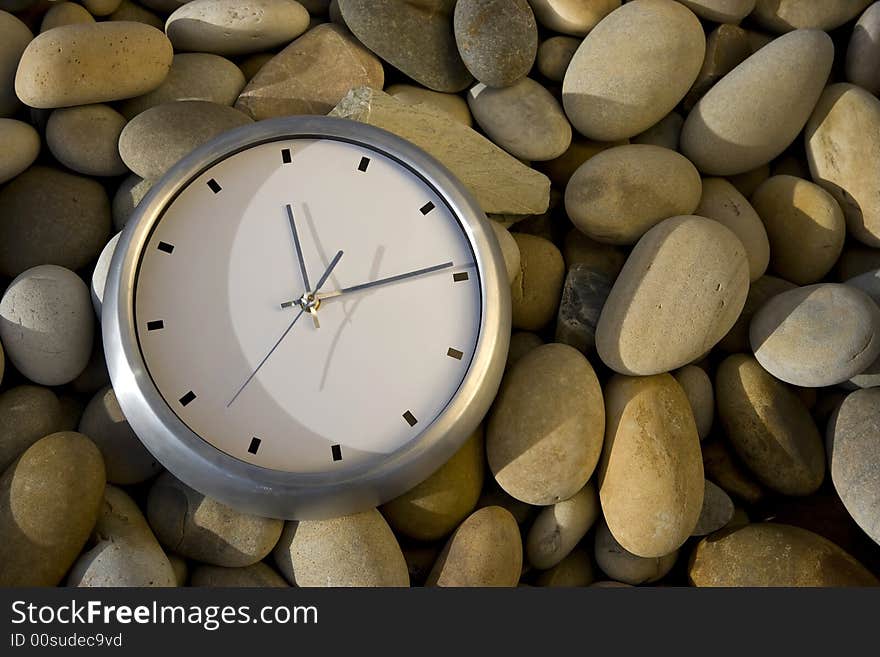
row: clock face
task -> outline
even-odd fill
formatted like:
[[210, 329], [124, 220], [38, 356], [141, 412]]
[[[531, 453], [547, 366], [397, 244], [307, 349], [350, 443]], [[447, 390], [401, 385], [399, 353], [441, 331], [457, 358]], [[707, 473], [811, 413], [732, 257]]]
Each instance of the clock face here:
[[146, 369], [167, 405], [195, 434], [228, 455], [257, 466], [291, 473], [316, 473], [368, 466], [418, 438], [455, 396], [469, 368], [478, 342], [481, 320], [481, 278], [467, 233], [438, 193], [415, 170], [369, 146], [330, 138], [304, 138], [264, 143], [231, 155], [197, 176], [167, 206], [140, 255], [134, 298], [136, 330]]

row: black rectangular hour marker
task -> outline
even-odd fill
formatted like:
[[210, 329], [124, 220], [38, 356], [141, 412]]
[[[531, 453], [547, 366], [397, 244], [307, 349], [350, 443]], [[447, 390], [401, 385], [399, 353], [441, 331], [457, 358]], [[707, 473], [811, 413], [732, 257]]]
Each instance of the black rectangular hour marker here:
[[332, 445], [331, 448], [332, 457], [333, 461], [338, 461], [342, 460], [341, 445]]
[[175, 247], [172, 245], [165, 242], [160, 241], [158, 245], [158, 250], [171, 254]]
[[435, 207], [435, 205], [431, 202], [429, 202], [420, 208], [420, 212], [424, 215], [426, 215], [432, 211]]
[[413, 414], [408, 409], [403, 415], [403, 417], [407, 422], [410, 426], [414, 426], [417, 422], [417, 420]]
[[292, 161], [291, 152], [292, 151], [288, 148], [282, 150], [282, 160], [284, 164], [290, 164]]
[[248, 452], [252, 454], [257, 454], [262, 440], [256, 437], [253, 437], [248, 448]]
[[155, 321], [149, 321], [147, 324], [147, 330], [151, 331], [164, 329], [164, 320], [157, 320]]
[[447, 352], [448, 356], [457, 360], [461, 360], [463, 357], [463, 352], [459, 350], [450, 347]]
[[215, 194], [221, 192], [222, 188], [218, 182], [214, 179], [210, 179], [207, 183], [209, 187]]
[[196, 399], [196, 393], [190, 391], [180, 398], [180, 402], [183, 406], [187, 406], [190, 403]]
[[454, 282], [458, 282], [465, 281], [469, 280], [469, 276], [467, 272], [460, 272], [458, 273], [454, 273], [453, 276]]
[[370, 158], [364, 157], [362, 157], [359, 164], [358, 169], [358, 170], [362, 172], [366, 172], [370, 163]]

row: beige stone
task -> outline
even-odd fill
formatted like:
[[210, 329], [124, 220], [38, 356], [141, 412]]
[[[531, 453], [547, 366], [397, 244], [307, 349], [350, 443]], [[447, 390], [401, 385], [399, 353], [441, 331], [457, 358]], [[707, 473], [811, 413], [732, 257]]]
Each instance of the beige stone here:
[[830, 31], [858, 16], [873, 0], [822, 0], [818, 2], [804, 2], [800, 0], [757, 0], [753, 16], [757, 23], [763, 27], [774, 32], [783, 33], [791, 30], [807, 28]]
[[56, 109], [50, 115], [46, 128], [46, 139], [48, 147], [57, 160], [70, 169], [79, 173], [92, 176], [119, 176], [129, 172], [119, 154], [118, 145], [119, 137], [126, 124], [126, 118], [108, 105], [100, 104], [93, 104], [84, 106]]
[[51, 6], [44, 16], [41, 23], [40, 30], [41, 33], [54, 28], [69, 24], [86, 23], [95, 23], [94, 17], [86, 8], [79, 4], [72, 2], [57, 2]]
[[541, 573], [535, 581], [538, 586], [559, 588], [564, 587], [586, 587], [593, 583], [595, 578], [592, 560], [588, 551], [582, 548], [574, 548], [560, 563]]
[[755, 6], [756, 0], [677, 0], [689, 8], [701, 18], [718, 23], [738, 23], [751, 13]]
[[473, 125], [472, 117], [466, 100], [456, 94], [437, 92], [413, 85], [405, 84], [394, 84], [384, 89], [386, 93], [403, 102], [414, 105], [424, 105], [432, 109], [442, 111], [451, 118], [469, 127]]
[[29, 124], [14, 119], [0, 118], [0, 142], [4, 147], [0, 152], [0, 184], [8, 182], [26, 170], [35, 161], [39, 154], [41, 146], [41, 140], [38, 132]]
[[865, 10], [854, 27], [850, 38], [846, 55], [845, 69], [847, 81], [857, 85], [875, 95], [880, 94], [880, 68], [875, 64], [880, 58], [880, 6], [876, 2]]
[[[62, 430], [62, 411], [60, 403], [54, 392], [48, 388], [26, 385], [22, 385], [7, 390], [0, 394], [0, 471], [5, 471], [7, 467], [35, 442], [48, 435]], [[2, 363], [2, 347], [0, 347], [0, 363]]]
[[717, 436], [708, 439], [702, 445], [703, 459], [705, 475], [731, 496], [750, 504], [756, 504], [764, 498], [765, 492], [763, 488], [741, 464], [726, 441]]
[[218, 587], [222, 588], [235, 587], [258, 588], [280, 588], [289, 586], [283, 578], [264, 562], [258, 562], [249, 566], [238, 568], [230, 568], [201, 564], [194, 569], [191, 580], [191, 586], [200, 587]]
[[577, 49], [581, 45], [581, 40], [573, 37], [563, 36], [553, 36], [541, 42], [538, 48], [536, 59], [537, 68], [541, 75], [554, 82], [563, 82], [566, 71]]
[[676, 112], [671, 112], [656, 124], [644, 132], [632, 138], [631, 142], [635, 144], [650, 145], [660, 147], [674, 151], [678, 151], [680, 134], [684, 120], [682, 116]]
[[11, 13], [0, 10], [0, 117], [12, 117], [22, 104], [15, 92], [14, 82], [18, 66], [22, 55], [33, 38], [33, 34], [25, 24]]
[[609, 577], [617, 581], [618, 585], [635, 585], [654, 582], [665, 577], [675, 564], [679, 554], [678, 550], [660, 557], [640, 557], [628, 551], [616, 541], [605, 522], [600, 522], [594, 537], [594, 552], [596, 561], [600, 569]]
[[567, 268], [577, 264], [581, 264], [595, 271], [603, 274], [612, 280], [617, 278], [626, 260], [627, 254], [623, 249], [615, 245], [606, 244], [594, 241], [576, 229], [572, 229], [565, 235], [562, 251]]
[[506, 369], [509, 370], [524, 356], [538, 346], [544, 344], [544, 340], [538, 335], [534, 333], [525, 331], [515, 331], [511, 336]]
[[621, 0], [529, 0], [539, 22], [546, 28], [555, 32], [577, 36], [584, 36], [594, 28], [607, 15], [621, 6]]
[[556, 246], [546, 238], [520, 233], [512, 233], [520, 252], [520, 269], [512, 284], [511, 296], [512, 300], [512, 320], [514, 328], [529, 330], [538, 330], [549, 324], [556, 315], [565, 274], [565, 265], [561, 254]]
[[674, 377], [686, 394], [692, 410], [700, 439], [704, 439], [708, 436], [713, 424], [715, 403], [714, 394], [712, 383], [705, 370], [695, 365], [689, 365], [673, 373]]
[[111, 21], [118, 21], [139, 22], [156, 28], [164, 31], [164, 20], [153, 12], [141, 6], [132, 0], [122, 0], [117, 10], [107, 18]]
[[718, 344], [721, 349], [729, 353], [745, 352], [751, 350], [749, 339], [749, 328], [754, 314], [771, 298], [778, 294], [797, 288], [794, 284], [774, 276], [766, 275], [751, 283], [746, 301], [742, 311], [735, 324]]
[[600, 142], [586, 139], [574, 133], [571, 144], [567, 150], [559, 157], [549, 161], [535, 163], [535, 168], [545, 173], [557, 188], [565, 188], [575, 171], [588, 160], [598, 154], [608, 149], [628, 144], [630, 140], [620, 140], [612, 142]]
[[525, 540], [525, 548], [528, 561], [535, 569], [546, 570], [553, 568], [562, 562], [572, 551], [593, 525], [601, 513], [596, 486], [590, 482], [570, 498], [543, 508], [535, 519], [529, 530]]
[[702, 67], [695, 81], [683, 102], [683, 108], [689, 112], [710, 89], [721, 79], [751, 55], [753, 52], [747, 31], [735, 25], [724, 23], [708, 34], [706, 50]]
[[509, 282], [512, 284], [518, 275], [521, 269], [521, 260], [519, 247], [515, 239], [508, 230], [501, 223], [494, 221], [489, 222], [495, 234], [500, 246], [504, 260]]

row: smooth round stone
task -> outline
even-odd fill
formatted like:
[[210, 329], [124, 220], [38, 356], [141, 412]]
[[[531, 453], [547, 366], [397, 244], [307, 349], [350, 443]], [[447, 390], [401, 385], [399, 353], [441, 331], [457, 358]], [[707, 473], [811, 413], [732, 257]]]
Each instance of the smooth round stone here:
[[196, 148], [222, 133], [253, 122], [247, 115], [233, 108], [205, 101], [178, 101], [163, 104], [149, 109], [138, 115], [128, 123], [122, 132], [119, 141], [119, 152], [126, 165], [137, 175], [146, 179], [158, 179], [183, 157]]
[[765, 164], [740, 174], [730, 175], [726, 178], [745, 198], [750, 198], [754, 192], [771, 174], [771, 170], [769, 164]]
[[121, 3], [121, 0], [81, 0], [86, 9], [94, 16], [102, 17], [114, 13]]
[[758, 188], [752, 198], [753, 206], [763, 221], [770, 244], [770, 266], [781, 277], [799, 285], [805, 285], [819, 281], [831, 270], [841, 254], [846, 236], [846, 223], [843, 212], [834, 198], [821, 187], [809, 181], [785, 175], [771, 177]]
[[629, 552], [616, 541], [605, 522], [601, 522], [595, 534], [594, 541], [595, 559], [600, 569], [609, 577], [624, 584], [635, 585], [654, 582], [663, 578], [674, 566], [678, 556], [678, 549], [664, 556], [647, 558], [638, 556]]
[[626, 261], [627, 253], [620, 247], [594, 241], [573, 227], [565, 236], [562, 249], [565, 263], [570, 268], [575, 265], [580, 264], [596, 272], [603, 274], [612, 280], [616, 279]]
[[24, 385], [7, 390], [0, 394], [0, 472], [4, 470], [29, 447], [43, 437], [62, 430], [62, 411], [60, 402], [54, 392], [47, 388]]
[[121, 236], [121, 233], [117, 233], [110, 240], [102, 251], [93, 271], [91, 285], [91, 299], [98, 321], [101, 322], [101, 317], [106, 280], [114, 252]]
[[600, 152], [580, 166], [568, 182], [565, 192], [565, 210], [574, 225], [588, 237], [601, 242], [624, 245], [633, 244], [652, 227], [669, 217], [692, 214], [698, 206], [701, 194], [701, 178], [695, 167], [684, 157], [674, 151], [656, 146], [635, 144], [616, 147]]
[[528, 561], [534, 568], [545, 570], [555, 567], [566, 558], [594, 524], [601, 512], [595, 484], [589, 483], [571, 498], [543, 508], [534, 521], [526, 537], [525, 548]]
[[133, 174], [121, 182], [113, 198], [111, 209], [113, 226], [114, 230], [119, 231], [123, 229], [136, 208], [153, 186], [154, 181], [143, 179]]
[[452, 17], [456, 0], [421, 0], [417, 2], [404, 2], [400, 0], [338, 0], [338, 6], [345, 24], [359, 41], [381, 58], [420, 84], [433, 90], [444, 92], [459, 92], [469, 86], [473, 79], [459, 54], [454, 35]]
[[288, 43], [307, 30], [310, 18], [305, 8], [293, 0], [251, 0], [244, 5], [238, 0], [195, 0], [185, 4], [171, 14], [166, 23], [166, 33], [177, 51], [198, 51], [224, 55], [240, 55], [269, 50]]
[[585, 587], [591, 585], [595, 579], [592, 560], [588, 551], [582, 548], [576, 548], [559, 563], [550, 569], [543, 572], [539, 575], [535, 582], [537, 586], [558, 588], [563, 587]]
[[512, 321], [515, 328], [527, 330], [540, 330], [552, 321], [556, 314], [565, 274], [565, 265], [561, 254], [556, 246], [546, 238], [520, 233], [512, 233], [520, 251], [520, 271], [512, 285]]
[[699, 21], [693, 13], [681, 4], [664, 0], [633, 0], [611, 13], [589, 33], [575, 54], [566, 72], [562, 91], [565, 110], [575, 129], [590, 139], [609, 141], [635, 136], [645, 131], [671, 112], [689, 90], [701, 68], [705, 51], [705, 37]]
[[385, 92], [406, 103], [414, 105], [419, 105], [443, 112], [450, 118], [470, 127], [473, 122], [467, 102], [460, 95], [437, 92], [413, 85], [405, 84], [394, 84], [386, 88]]
[[542, 41], [537, 50], [536, 62], [538, 70], [543, 76], [554, 82], [562, 82], [568, 67], [574, 55], [581, 43], [581, 39], [565, 36], [555, 36]]
[[0, 10], [0, 117], [11, 117], [22, 104], [15, 92], [14, 81], [21, 56], [33, 38], [33, 34], [23, 22], [10, 13]]
[[297, 521], [288, 522], [274, 552], [275, 562], [290, 584], [301, 587], [409, 587], [409, 575], [407, 565], [398, 542], [387, 523], [378, 510], [373, 509], [365, 512], [327, 520]]
[[754, 10], [756, 0], [677, 0], [693, 11], [698, 16], [709, 21], [720, 23], [737, 24]]
[[622, 140], [611, 142], [599, 142], [585, 139], [577, 134], [573, 134], [572, 142], [567, 151], [556, 159], [545, 162], [536, 162], [534, 167], [546, 174], [551, 180], [554, 185], [560, 188], [564, 188], [576, 170], [588, 160], [604, 150], [627, 144], [630, 140]]
[[880, 502], [880, 405], [880, 389], [859, 390], [846, 397], [829, 422], [826, 438], [830, 473], [835, 489], [850, 515], [866, 534], [880, 545], [880, 518], [877, 513]]
[[119, 104], [119, 111], [130, 120], [142, 112], [155, 106], [174, 101], [191, 100], [201, 100], [231, 107], [236, 101], [245, 84], [245, 77], [240, 68], [228, 59], [210, 53], [181, 53], [174, 56], [168, 75], [159, 87], [144, 95], [124, 101]]
[[775, 176], [786, 175], [804, 179], [810, 179], [809, 167], [805, 159], [791, 154], [787, 154], [777, 159], [772, 163], [771, 175]]
[[25, 271], [11, 282], [0, 301], [0, 336], [9, 359], [21, 373], [31, 381], [43, 385], [62, 385], [75, 379], [85, 368], [91, 354], [94, 331], [94, 317], [87, 286], [73, 271], [53, 265], [42, 265]]
[[85, 436], [71, 432], [63, 432], [50, 435], [36, 442], [13, 464], [6, 469], [0, 480], [0, 561], [0, 586], [56, 586], [77, 558], [91, 533], [97, 519], [105, 486], [104, 469], [99, 451]]
[[521, 259], [520, 254], [519, 247], [515, 239], [508, 230], [503, 225], [496, 221], [489, 221], [499, 243], [504, 260], [509, 282], [512, 284], [520, 272]]
[[37, 36], [28, 46], [21, 58], [15, 80], [15, 90], [20, 99], [32, 108], [54, 108], [107, 102], [141, 95], [158, 87], [167, 75], [172, 60], [173, 52], [171, 43], [159, 30], [144, 24], [132, 22], [102, 22], [91, 24], [85, 23], [63, 26]]
[[177, 586], [185, 586], [189, 577], [189, 567], [186, 560], [182, 557], [173, 553], [167, 553], [167, 556], [174, 572]]
[[78, 426], [85, 404], [77, 397], [69, 395], [62, 395], [58, 397], [61, 405], [61, 426], [60, 431], [75, 431]]
[[864, 89], [848, 84], [835, 84], [826, 88], [804, 132], [807, 157], [813, 181], [825, 188], [839, 203], [845, 214], [849, 234], [864, 244], [875, 248], [880, 247], [880, 179], [875, 173], [880, 167], [880, 100]]
[[381, 509], [382, 514], [396, 532], [417, 540], [428, 541], [438, 540], [450, 534], [475, 508], [481, 492], [485, 469], [485, 456], [483, 430], [479, 428], [464, 444], [453, 457], [429, 477], [411, 490], [385, 504]]
[[469, 106], [475, 120], [493, 142], [519, 159], [534, 161], [552, 160], [562, 155], [570, 146], [572, 135], [571, 127], [561, 107], [552, 94], [537, 82], [529, 78], [524, 78], [510, 86], [503, 88], [492, 88], [480, 83], [470, 90], [467, 97]]
[[238, 67], [243, 74], [247, 82], [253, 79], [263, 66], [275, 56], [274, 53], [257, 53], [246, 57], [238, 63]]
[[584, 36], [611, 12], [620, 7], [622, 0], [529, 0], [539, 23], [549, 30], [575, 36]]
[[702, 446], [705, 475], [731, 496], [750, 504], [756, 504], [764, 498], [765, 492], [763, 488], [743, 466], [726, 441], [718, 437], [712, 437], [705, 441]]
[[259, 517], [239, 512], [192, 489], [166, 471], [157, 478], [150, 489], [147, 501], [147, 517], [150, 525], [162, 545], [188, 558], [214, 565], [230, 567], [244, 567], [260, 561], [270, 553], [278, 541], [284, 524], [281, 520]]
[[533, 12], [526, 0], [458, 0], [454, 12], [454, 34], [459, 53], [465, 65], [473, 76], [480, 82], [491, 87], [504, 87], [512, 85], [526, 76], [533, 66], [537, 52], [538, 36], [537, 26]]
[[700, 217], [686, 216], [667, 219], [648, 231], [637, 243], [615, 283], [602, 311], [596, 331], [597, 352], [604, 363], [617, 372], [635, 376], [651, 375], [673, 370], [695, 361], [715, 346], [734, 324], [744, 305], [749, 287], [749, 268], [743, 245], [731, 231], [717, 222]]
[[0, 155], [0, 185], [16, 177], [33, 164], [40, 152], [41, 142], [39, 134], [31, 125], [14, 119], [0, 118], [0, 143], [4, 144]]
[[48, 30], [65, 25], [81, 23], [94, 23], [95, 20], [92, 14], [83, 6], [72, 2], [60, 2], [52, 5], [43, 17], [40, 28], [40, 34]]
[[605, 387], [606, 427], [603, 451], [598, 470], [599, 494], [603, 513], [611, 533], [626, 550], [640, 557], [661, 557], [679, 548], [691, 534], [697, 523], [703, 503], [704, 476], [699, 436], [687, 396], [671, 374], [661, 374], [649, 377], [632, 377], [614, 376]]
[[[86, 367], [70, 385], [71, 391], [79, 395], [91, 396], [110, 383], [101, 337], [96, 330], [96, 337], [90, 358]], [[84, 402], [81, 410], [85, 409]], [[74, 429], [79, 425], [75, 424]]]
[[681, 150], [704, 174], [724, 176], [743, 173], [767, 163], [782, 153], [797, 137], [806, 123], [821, 94], [830, 72], [834, 57], [833, 43], [826, 33], [815, 30], [798, 30], [780, 37], [758, 51], [725, 76], [707, 92], [687, 117], [681, 135]]
[[591, 353], [595, 347], [595, 332], [601, 313], [614, 281], [604, 273], [590, 269], [587, 265], [575, 264], [570, 267], [563, 289], [557, 318], [555, 340], [560, 343], [567, 344], [586, 354]]
[[819, 2], [804, 2], [800, 0], [757, 0], [752, 16], [759, 25], [774, 32], [781, 33], [797, 29], [808, 28], [829, 31], [839, 27], [859, 15], [874, 0], [823, 0]]
[[766, 229], [759, 215], [745, 197], [728, 180], [721, 178], [707, 178], [702, 181], [702, 195], [695, 214], [715, 220], [730, 229], [740, 240], [745, 248], [749, 263], [750, 281], [757, 281], [766, 271], [770, 260], [771, 250]]
[[539, 346], [545, 344], [544, 340], [537, 334], [525, 331], [516, 331], [511, 336], [506, 365], [507, 371], [511, 368], [528, 353]]
[[299, 0], [300, 2], [312, 16], [327, 16], [331, 4], [331, 0]]
[[2, 343], [0, 343], [0, 383], [2, 383], [5, 366], [5, 355], [2, 347]]
[[[846, 281], [846, 284], [862, 290], [880, 307], [880, 270], [874, 270], [854, 277]], [[870, 366], [851, 379], [848, 384], [860, 388], [871, 388], [880, 386], [880, 358]]]
[[161, 471], [162, 467], [143, 445], [129, 425], [122, 412], [113, 389], [108, 386], [97, 392], [86, 407], [79, 424], [79, 432], [89, 437], [98, 447], [104, 459], [108, 482], [123, 485], [135, 484], [149, 479]]
[[693, 365], [689, 365], [674, 373], [675, 378], [687, 396], [694, 418], [700, 440], [706, 439], [713, 425], [715, 404], [714, 393], [711, 380], [703, 368]]
[[[581, 353], [568, 345], [548, 344], [532, 349], [506, 375], [489, 420], [486, 437], [486, 447], [489, 466], [499, 485], [514, 498], [530, 504], [545, 506], [570, 498], [586, 484], [596, 467], [602, 447], [605, 413], [601, 388], [591, 365]], [[558, 454], [566, 454], [566, 459], [560, 459]]]
[[749, 329], [751, 321], [754, 315], [768, 300], [777, 295], [798, 288], [794, 284], [774, 276], [766, 275], [751, 283], [745, 305], [737, 321], [725, 337], [720, 341], [718, 346], [723, 350], [729, 353], [746, 352], [751, 350], [749, 339]]
[[126, 124], [126, 118], [109, 106], [101, 104], [95, 104], [54, 110], [49, 118], [46, 129], [46, 138], [48, 147], [57, 160], [70, 169], [82, 174], [94, 176], [117, 176], [129, 172], [120, 156], [118, 148], [119, 137]]
[[110, 225], [110, 202], [104, 189], [98, 182], [59, 170], [35, 165], [17, 177], [0, 190], [0, 274], [13, 277], [32, 267], [49, 263], [75, 270], [81, 269], [94, 260], [108, 240]]
[[767, 522], [746, 525], [733, 531], [718, 532], [700, 541], [693, 552], [688, 567], [688, 577], [692, 585], [707, 587], [826, 587], [879, 586], [880, 581], [849, 554], [832, 542], [808, 530], [793, 526]]
[[875, 2], [865, 10], [854, 27], [850, 39], [846, 55], [845, 70], [846, 80], [868, 91], [876, 96], [880, 91], [880, 67], [876, 66], [880, 58], [880, 4]]
[[426, 582], [426, 586], [457, 587], [514, 587], [519, 582], [523, 559], [521, 534], [515, 519], [507, 510], [497, 506], [490, 506], [474, 512], [459, 526], [447, 542], [430, 573]]
[[825, 461], [819, 433], [809, 412], [794, 392], [763, 369], [754, 357], [744, 354], [738, 354], [729, 357], [721, 363], [716, 374], [715, 387], [719, 419], [731, 444], [742, 461], [762, 484], [784, 495], [797, 496], [809, 495], [818, 489], [824, 479]]
[[778, 295], [766, 303], [753, 317], [750, 327], [750, 341], [756, 357], [763, 367], [775, 377], [792, 384], [805, 387], [824, 387], [844, 382], [863, 371], [880, 356], [880, 308], [861, 290], [841, 284], [821, 284], [800, 288]]
[[80, 556], [68, 575], [67, 585], [74, 587], [172, 587], [177, 585], [174, 569], [137, 505], [122, 489], [109, 485], [105, 489], [102, 504], [93, 533], [95, 545]]
[[682, 103], [682, 109], [689, 112], [710, 89], [721, 79], [747, 58], [754, 53], [747, 31], [733, 24], [721, 24], [709, 33], [707, 38], [706, 53], [702, 67], [696, 80]]
[[651, 145], [665, 148], [673, 151], [677, 151], [679, 147], [680, 132], [683, 126], [684, 118], [676, 112], [671, 112], [656, 124], [644, 132], [632, 138], [632, 143], [636, 144]]
[[122, 0], [117, 10], [110, 14], [109, 21], [125, 21], [142, 23], [164, 31], [164, 25], [165, 21], [160, 17], [151, 11], [130, 0]]
[[191, 578], [190, 585], [195, 587], [244, 588], [285, 588], [289, 586], [282, 576], [277, 573], [264, 562], [258, 562], [250, 566], [239, 568], [230, 568], [201, 564], [194, 569]]
[[705, 484], [702, 509], [696, 526], [692, 532], [692, 536], [705, 536], [727, 526], [731, 521], [734, 515], [734, 505], [731, 499], [723, 489], [706, 479]]

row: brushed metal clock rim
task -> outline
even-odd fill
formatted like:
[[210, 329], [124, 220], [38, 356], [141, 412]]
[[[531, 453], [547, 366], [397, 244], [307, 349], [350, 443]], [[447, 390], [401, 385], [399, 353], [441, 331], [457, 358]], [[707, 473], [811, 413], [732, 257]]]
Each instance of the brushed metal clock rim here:
[[[192, 487], [235, 508], [258, 515], [295, 519], [324, 518], [370, 509], [416, 485], [454, 454], [485, 416], [497, 392], [504, 369], [510, 333], [510, 292], [503, 257], [488, 220], [470, 193], [441, 163], [414, 145], [383, 129], [340, 118], [317, 116], [297, 116], [268, 120], [229, 131], [187, 155], [156, 183], [132, 215], [121, 236], [108, 271], [102, 314], [103, 339], [107, 364], [114, 390], [127, 420], [149, 451], [173, 474]], [[191, 430], [169, 406], [149, 375], [140, 347], [134, 317], [135, 285], [143, 251], [167, 207], [197, 176], [226, 158], [263, 143], [297, 138], [327, 138], [361, 145], [391, 157], [420, 177], [447, 205], [468, 236], [480, 277], [482, 309], [477, 343], [467, 374], [447, 406], [419, 435], [375, 466], [367, 464], [343, 473], [289, 473], [253, 465], [225, 453]]]

